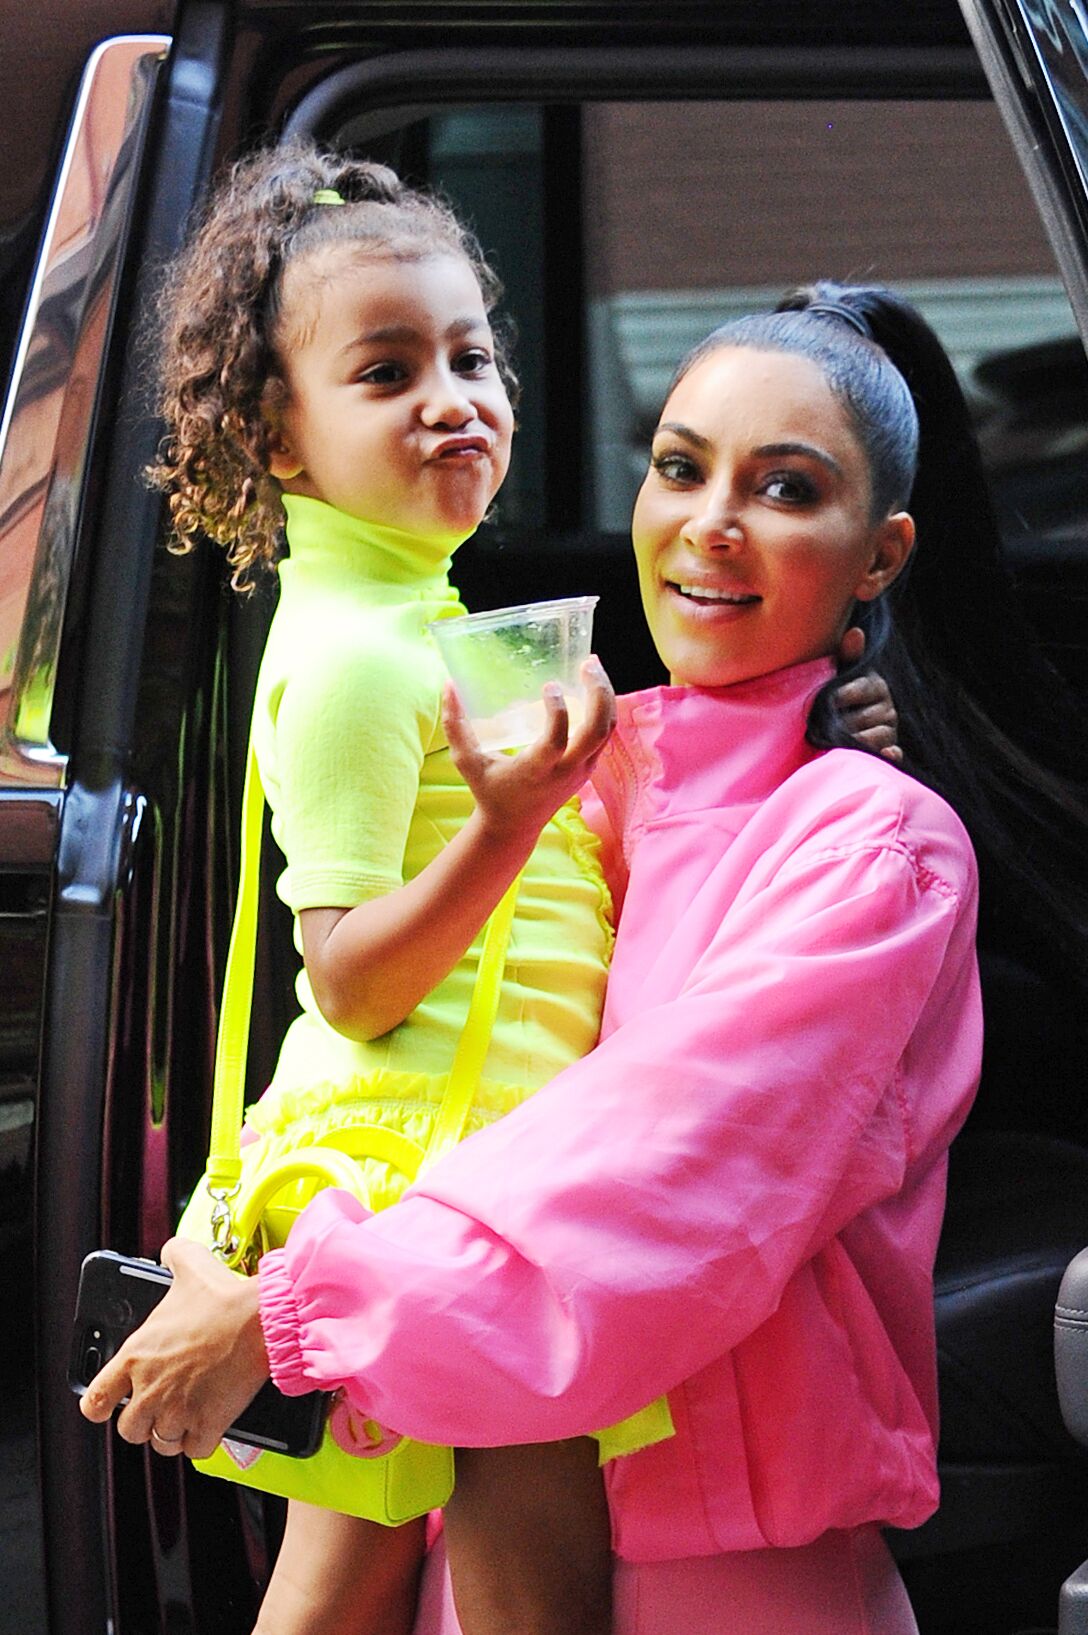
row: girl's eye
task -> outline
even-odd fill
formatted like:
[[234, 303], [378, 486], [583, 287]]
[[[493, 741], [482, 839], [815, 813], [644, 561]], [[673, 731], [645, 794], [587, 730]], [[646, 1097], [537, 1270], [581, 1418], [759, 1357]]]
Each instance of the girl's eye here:
[[791, 504], [810, 504], [819, 496], [816, 487], [808, 477], [798, 472], [776, 472], [765, 478], [761, 486], [761, 492], [771, 499]]
[[387, 361], [372, 365], [360, 372], [359, 380], [367, 385], [384, 386], [398, 384], [406, 378], [407, 372], [403, 365], [392, 361]]
[[479, 347], [473, 347], [458, 355], [454, 360], [454, 369], [461, 374], [480, 374], [490, 367], [492, 360], [490, 353], [486, 349]]
[[694, 461], [685, 454], [675, 450], [651, 456], [651, 465], [654, 471], [668, 482], [683, 484], [689, 484], [699, 480], [700, 472]]

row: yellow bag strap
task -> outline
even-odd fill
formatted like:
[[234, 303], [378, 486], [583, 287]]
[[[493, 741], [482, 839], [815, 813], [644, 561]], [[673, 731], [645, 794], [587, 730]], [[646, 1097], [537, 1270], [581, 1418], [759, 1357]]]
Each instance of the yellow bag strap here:
[[500, 999], [506, 954], [520, 880], [519, 874], [494, 909], [487, 924], [470, 1005], [421, 1167], [428, 1167], [460, 1140], [482, 1072]]
[[229, 1192], [237, 1186], [241, 1174], [240, 1143], [252, 1002], [259, 895], [259, 869], [264, 803], [264, 794], [252, 741], [248, 750], [242, 798], [238, 897], [227, 956], [219, 1019], [214, 1073], [207, 1178], [209, 1190]]
[[[216, 1049], [207, 1180], [212, 1197], [230, 1198], [241, 1177], [240, 1139], [244, 1108], [245, 1077], [253, 991], [264, 795], [252, 742], [249, 747], [243, 789], [238, 899], [227, 956]], [[487, 922], [471, 1003], [422, 1163], [431, 1164], [460, 1140], [484, 1065], [499, 1002], [506, 955], [521, 875], [516, 877]]]

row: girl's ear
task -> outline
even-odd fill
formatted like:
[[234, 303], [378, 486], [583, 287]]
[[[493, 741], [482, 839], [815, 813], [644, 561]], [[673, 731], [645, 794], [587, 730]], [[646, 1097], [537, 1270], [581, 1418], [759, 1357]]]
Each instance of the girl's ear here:
[[899, 575], [909, 558], [915, 539], [915, 528], [913, 519], [908, 512], [898, 512], [885, 519], [874, 531], [872, 556], [869, 565], [854, 591], [855, 600], [872, 601], [889, 587]]
[[271, 475], [281, 481], [288, 481], [298, 476], [304, 468], [303, 463], [293, 452], [282, 432], [276, 432], [269, 446], [269, 470]]
[[270, 475], [281, 481], [288, 481], [299, 475], [304, 468], [293, 449], [289, 433], [285, 425], [288, 397], [286, 385], [274, 372], [264, 386], [261, 402], [261, 415], [270, 431], [268, 451]]

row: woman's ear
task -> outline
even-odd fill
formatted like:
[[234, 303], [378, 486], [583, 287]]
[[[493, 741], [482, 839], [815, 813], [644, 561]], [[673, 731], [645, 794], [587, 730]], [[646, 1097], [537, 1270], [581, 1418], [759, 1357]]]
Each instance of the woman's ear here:
[[912, 516], [906, 512], [898, 512], [889, 516], [874, 530], [872, 555], [869, 565], [854, 592], [855, 600], [872, 601], [888, 588], [900, 574], [909, 557], [915, 541], [915, 528]]

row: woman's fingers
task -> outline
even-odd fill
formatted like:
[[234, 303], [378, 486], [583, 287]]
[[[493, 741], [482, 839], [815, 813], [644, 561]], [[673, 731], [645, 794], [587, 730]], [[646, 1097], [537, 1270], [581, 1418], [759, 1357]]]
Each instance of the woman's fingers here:
[[100, 1371], [91, 1382], [81, 1397], [79, 1404], [80, 1410], [86, 1418], [97, 1424], [108, 1420], [116, 1407], [130, 1394], [131, 1385], [125, 1352], [123, 1347]]
[[119, 1434], [131, 1443], [151, 1442], [156, 1451], [170, 1457], [181, 1451], [197, 1457], [212, 1452], [225, 1431], [268, 1377], [268, 1361], [259, 1319], [259, 1290], [256, 1279], [245, 1279], [229, 1271], [203, 1246], [174, 1238], [163, 1248], [162, 1261], [174, 1272], [174, 1282], [161, 1302], [88, 1387], [80, 1405], [87, 1418], [102, 1422], [127, 1397], [116, 1422]]

